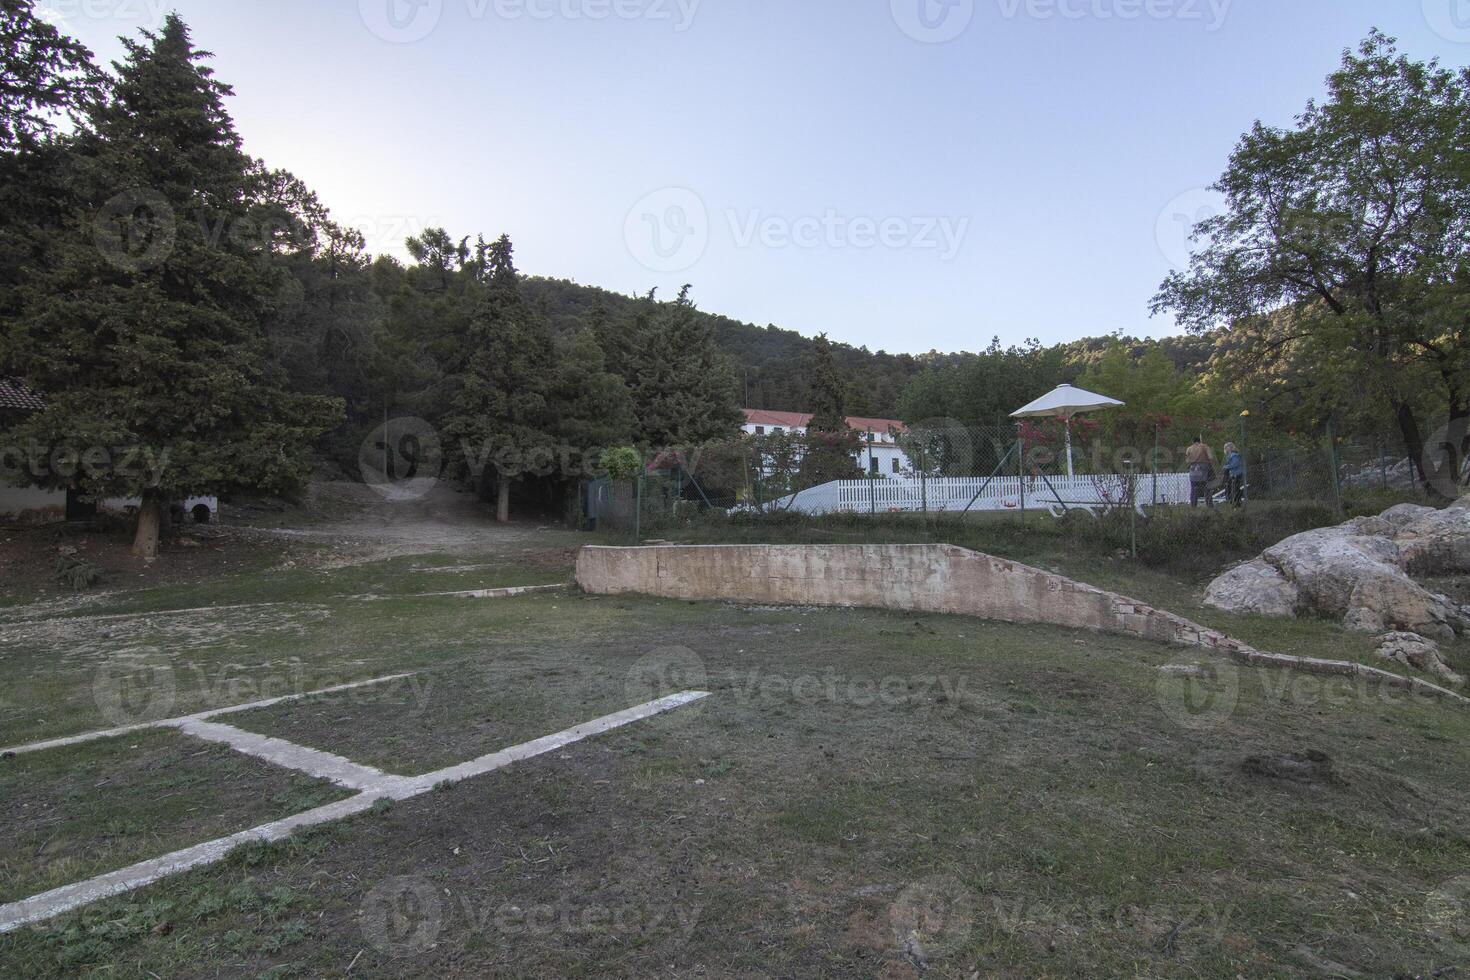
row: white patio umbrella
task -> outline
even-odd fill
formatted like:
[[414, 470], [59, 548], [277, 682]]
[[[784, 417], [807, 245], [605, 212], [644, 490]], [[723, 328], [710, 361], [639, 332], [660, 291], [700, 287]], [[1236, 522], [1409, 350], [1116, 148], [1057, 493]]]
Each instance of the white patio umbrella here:
[[1065, 384], [1011, 414], [1013, 418], [1059, 418], [1064, 420], [1066, 432], [1067, 472], [1069, 477], [1074, 476], [1073, 455], [1070, 431], [1070, 421], [1075, 415], [1105, 408], [1125, 406], [1123, 402]]

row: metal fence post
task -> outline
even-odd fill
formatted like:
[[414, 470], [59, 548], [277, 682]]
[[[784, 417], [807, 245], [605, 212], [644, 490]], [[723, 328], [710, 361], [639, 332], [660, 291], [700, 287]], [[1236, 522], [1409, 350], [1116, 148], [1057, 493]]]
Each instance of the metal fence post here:
[[640, 454], [640, 465], [635, 484], [634, 544], [638, 544], [641, 539], [641, 517], [644, 471], [644, 465]]
[[1020, 516], [1023, 523], [1025, 519], [1025, 497], [1026, 493], [1025, 482], [1025, 471], [1024, 438], [1018, 433], [1018, 451], [1017, 455], [1018, 461], [1018, 473], [1020, 509]]
[[1159, 502], [1158, 497], [1158, 478], [1159, 474], [1158, 469], [1159, 457], [1161, 450], [1161, 433], [1158, 424], [1155, 425], [1155, 444], [1153, 454], [1151, 467], [1153, 476], [1152, 503], [1154, 507], [1157, 507]]
[[1342, 520], [1344, 516], [1340, 477], [1340, 466], [1334, 421], [1329, 417], [1327, 424], [1327, 432], [1329, 445], [1330, 461], [1332, 469], [1332, 488], [1335, 512], [1338, 519]]
[[1239, 489], [1242, 504], [1248, 503], [1250, 495], [1249, 470], [1249, 455], [1247, 435], [1247, 423], [1250, 416], [1249, 410], [1244, 410], [1241, 414], [1241, 440], [1240, 453], [1242, 466], [1241, 485]]

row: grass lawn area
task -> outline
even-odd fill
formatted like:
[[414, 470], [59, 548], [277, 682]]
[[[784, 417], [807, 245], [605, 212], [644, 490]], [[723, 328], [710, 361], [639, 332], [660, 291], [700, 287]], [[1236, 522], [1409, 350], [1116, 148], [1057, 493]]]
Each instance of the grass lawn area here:
[[167, 731], [151, 730], [88, 744], [0, 759], [0, 822], [8, 846], [0, 854], [0, 903], [13, 901], [330, 802], [351, 794], [327, 783]]
[[[679, 689], [711, 690], [707, 700], [463, 783], [237, 856], [0, 940], [0, 975], [451, 976], [766, 976], [836, 977], [1453, 975], [1470, 954], [1470, 712], [1398, 692], [1240, 666], [1129, 639], [941, 616], [543, 594], [503, 600], [318, 600], [326, 615], [277, 630], [256, 624], [237, 640], [154, 637], [176, 660], [251, 677], [273, 664], [298, 663], [311, 673], [422, 671], [417, 689], [311, 700], [227, 720], [408, 774], [448, 765]], [[1341, 633], [1298, 624], [1261, 645], [1284, 652], [1341, 653]], [[77, 727], [84, 717], [43, 705], [10, 704], [29, 733]], [[1204, 665], [1201, 677], [1161, 672], [1163, 665]], [[84, 676], [56, 696], [91, 690]]]

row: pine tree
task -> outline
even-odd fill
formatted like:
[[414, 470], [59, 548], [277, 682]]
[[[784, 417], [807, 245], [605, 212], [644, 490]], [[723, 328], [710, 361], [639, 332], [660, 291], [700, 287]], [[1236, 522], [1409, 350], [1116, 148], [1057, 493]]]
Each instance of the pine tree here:
[[33, 148], [54, 129], [57, 115], [68, 115], [77, 121], [86, 103], [97, 95], [101, 80], [87, 48], [35, 14], [33, 0], [0, 0], [0, 153]]
[[860, 448], [860, 439], [849, 426], [845, 412], [845, 385], [837, 369], [828, 338], [825, 334], [817, 336], [813, 351], [809, 385], [809, 401], [814, 413], [807, 427], [805, 452], [801, 461], [800, 482], [805, 486], [816, 486], [837, 480], [856, 479], [861, 475], [853, 459]]
[[743, 420], [738, 402], [738, 386], [723, 354], [717, 349], [712, 326], [703, 318], [695, 318], [687, 284], [674, 302], [653, 306], [646, 326], [633, 331], [628, 366], [640, 441], [647, 447], [666, 448], [695, 445], [735, 435]]
[[536, 312], [524, 300], [509, 238], [504, 235], [485, 250], [485, 292], [469, 329], [472, 349], [465, 371], [456, 378], [456, 391], [443, 424], [453, 458], [484, 486], [493, 475], [497, 502], [497, 520], [508, 522], [511, 484], [533, 468], [538, 454], [552, 450], [554, 417], [549, 400], [553, 366], [553, 351], [549, 334]]
[[66, 221], [45, 244], [43, 260], [20, 291], [20, 311], [8, 327], [7, 362], [47, 399], [47, 408], [24, 421], [13, 434], [48, 451], [69, 448], [85, 453], [80, 466], [49, 468], [32, 476], [42, 486], [72, 486], [88, 496], [137, 496], [142, 499], [134, 551], [145, 558], [156, 554], [165, 501], [185, 494], [249, 490], [284, 493], [301, 486], [312, 441], [341, 414], [336, 400], [292, 395], [267, 354], [263, 325], [281, 283], [266, 241], [250, 227], [250, 165], [222, 103], [230, 88], [215, 80], [181, 19], [170, 14], [159, 33], [129, 42], [108, 100], [98, 103], [64, 163], [76, 203]]
[[567, 478], [577, 478], [588, 474], [588, 464], [595, 463], [603, 449], [625, 445], [631, 440], [636, 424], [631, 395], [621, 377], [607, 370], [602, 350], [592, 330], [584, 330], [573, 337], [561, 350], [551, 397], [555, 434], [566, 450]]

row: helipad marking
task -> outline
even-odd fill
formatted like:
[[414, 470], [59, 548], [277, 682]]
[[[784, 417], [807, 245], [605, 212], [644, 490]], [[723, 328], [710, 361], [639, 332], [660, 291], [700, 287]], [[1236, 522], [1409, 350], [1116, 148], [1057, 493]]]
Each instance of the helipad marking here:
[[[379, 781], [365, 776], [364, 782], [376, 782], [376, 787], [336, 802], [222, 838], [209, 841], [83, 881], [58, 888], [0, 907], [0, 934], [74, 910], [97, 901], [140, 888], [172, 875], [221, 861], [236, 847], [246, 843], [280, 841], [300, 828], [329, 823], [364, 812], [381, 799], [404, 800], [428, 793], [441, 784], [460, 782], [548, 752], [708, 697], [708, 692], [686, 691], [619, 712], [443, 770], [410, 778], [381, 773]], [[361, 776], [373, 771], [341, 759]], [[208, 726], [225, 730], [229, 726]]]

